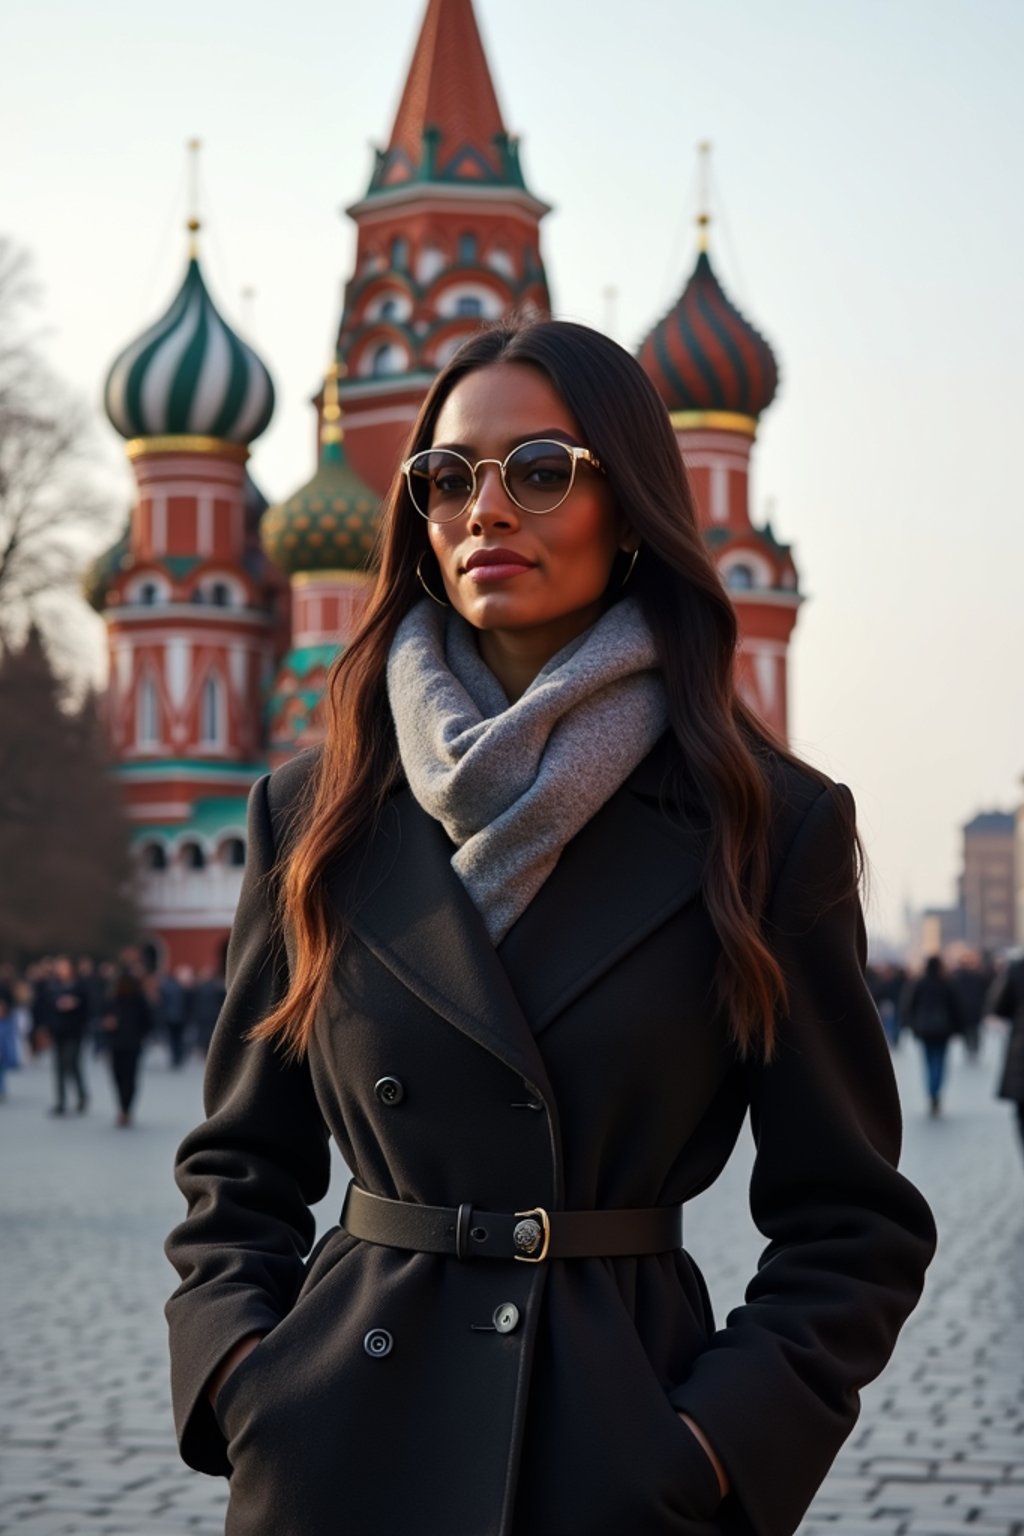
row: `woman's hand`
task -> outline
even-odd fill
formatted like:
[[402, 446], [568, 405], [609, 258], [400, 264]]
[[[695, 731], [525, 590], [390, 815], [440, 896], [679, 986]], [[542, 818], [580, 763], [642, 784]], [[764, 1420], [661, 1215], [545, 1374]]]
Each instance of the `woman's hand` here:
[[729, 1491], [729, 1482], [725, 1469], [708, 1441], [699, 1427], [687, 1413], [679, 1412], [679, 1416], [694, 1436], [711, 1463], [717, 1477], [721, 1496], [725, 1497]]
[[252, 1351], [265, 1336], [261, 1333], [250, 1333], [237, 1342], [216, 1368], [209, 1380], [207, 1387], [207, 1396], [211, 1406], [215, 1406], [217, 1397], [229, 1377], [237, 1367]]

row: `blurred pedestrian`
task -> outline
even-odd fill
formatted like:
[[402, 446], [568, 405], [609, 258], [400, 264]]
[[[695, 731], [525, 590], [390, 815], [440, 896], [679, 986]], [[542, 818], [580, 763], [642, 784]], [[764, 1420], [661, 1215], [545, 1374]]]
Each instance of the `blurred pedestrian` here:
[[84, 1040], [92, 1043], [94, 1048], [101, 1033], [101, 1021], [108, 994], [108, 987], [94, 961], [89, 957], [80, 957], [77, 963], [77, 978], [82, 991], [85, 1004], [85, 1019]]
[[8, 1071], [16, 1069], [20, 1064], [17, 1032], [14, 1011], [14, 990], [11, 978], [0, 972], [0, 1104], [6, 1100], [6, 1076]]
[[944, 971], [941, 958], [935, 955], [928, 958], [923, 975], [910, 983], [903, 1012], [904, 1021], [921, 1044], [924, 1063], [930, 1114], [934, 1117], [941, 1113], [941, 1097], [944, 1085], [948, 1048], [951, 1037], [962, 1029], [962, 1014], [958, 997]]
[[214, 1028], [226, 995], [224, 979], [214, 967], [209, 966], [200, 970], [199, 977], [192, 996], [192, 1022], [196, 1045], [202, 1056], [206, 1056]]
[[1007, 1039], [1005, 1057], [997, 1095], [1015, 1104], [1018, 1130], [1024, 1148], [1024, 955], [1019, 955], [1008, 963], [1005, 969], [994, 981], [987, 1002], [987, 1012], [1009, 1021], [1010, 1027]]
[[185, 1039], [189, 998], [176, 973], [164, 973], [156, 979], [156, 1024], [166, 1038], [171, 1068], [181, 1068], [185, 1059]]
[[49, 985], [48, 1015], [54, 1050], [56, 1099], [50, 1113], [57, 1116], [65, 1115], [68, 1083], [76, 1088], [78, 1113], [84, 1113], [89, 1105], [82, 1064], [82, 1049], [87, 1021], [87, 1007], [86, 998], [70, 958], [62, 954], [53, 963], [52, 981]]
[[146, 997], [142, 980], [127, 966], [119, 972], [103, 1021], [103, 1026], [108, 1042], [108, 1052], [119, 1108], [116, 1123], [121, 1129], [130, 1126], [137, 1086], [139, 1062], [144, 1042], [152, 1027], [152, 1010]]
[[986, 1010], [986, 999], [993, 983], [993, 971], [989, 957], [980, 955], [972, 950], [965, 950], [961, 954], [956, 965], [950, 973], [950, 982], [957, 995], [961, 1010], [965, 1049], [969, 1060], [977, 1061], [980, 1051], [980, 1029]]

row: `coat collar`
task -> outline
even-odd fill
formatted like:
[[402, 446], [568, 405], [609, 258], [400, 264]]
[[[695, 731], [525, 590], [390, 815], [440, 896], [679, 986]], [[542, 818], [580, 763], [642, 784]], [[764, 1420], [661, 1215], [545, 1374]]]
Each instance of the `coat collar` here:
[[700, 890], [705, 843], [693, 824], [668, 818], [659, 803], [669, 756], [664, 738], [566, 849], [551, 876], [496, 951], [477, 912], [450, 864], [453, 847], [439, 823], [422, 810], [404, 786], [388, 803], [355, 883], [339, 874], [337, 897], [351, 929], [400, 980], [439, 1014], [550, 1097], [550, 1088], [536, 1038], [573, 1000]]

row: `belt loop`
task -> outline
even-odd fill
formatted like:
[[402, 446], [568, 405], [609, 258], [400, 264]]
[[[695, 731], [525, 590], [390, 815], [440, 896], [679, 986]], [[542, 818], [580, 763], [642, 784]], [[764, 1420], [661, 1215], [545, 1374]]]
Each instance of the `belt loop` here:
[[462, 1260], [468, 1259], [469, 1253], [468, 1238], [472, 1215], [472, 1203], [463, 1203], [458, 1206], [456, 1225], [456, 1257]]

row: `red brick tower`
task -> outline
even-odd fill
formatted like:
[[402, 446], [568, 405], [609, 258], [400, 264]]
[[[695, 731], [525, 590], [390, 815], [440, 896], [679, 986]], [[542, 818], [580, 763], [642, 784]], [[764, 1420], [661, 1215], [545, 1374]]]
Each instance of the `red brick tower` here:
[[550, 303], [539, 243], [539, 222], [550, 208], [527, 190], [520, 167], [517, 141], [505, 129], [471, 0], [429, 0], [387, 148], [378, 151], [367, 194], [347, 210], [358, 226], [355, 273], [347, 285], [337, 341], [337, 359], [345, 374], [340, 394], [345, 413], [346, 448], [353, 470], [382, 495], [395, 472], [409, 428], [434, 373], [480, 322], [513, 311], [547, 313]]
[[154, 951], [163, 964], [219, 965], [244, 863], [245, 793], [264, 769], [263, 693], [273, 674], [287, 586], [258, 546], [256, 521], [264, 504], [245, 471], [249, 444], [271, 420], [274, 398], [270, 376], [256, 353], [229, 328], [212, 302], [201, 271], [194, 236], [184, 280], [168, 311], [117, 357], [106, 382], [105, 405], [111, 423], [124, 438], [139, 490], [128, 534], [94, 575], [92, 597], [106, 618], [110, 657], [108, 704], [111, 736], [138, 863], [140, 895]]
[[788, 545], [780, 544], [768, 523], [756, 528], [749, 508], [749, 462], [761, 414], [773, 400], [779, 378], [775, 358], [767, 342], [729, 301], [712, 269], [707, 249], [708, 213], [698, 215], [699, 245], [698, 260], [679, 300], [642, 342], [638, 357], [668, 408], [697, 499], [705, 536], [736, 607], [740, 626], [739, 685], [746, 699], [784, 739], [788, 733], [787, 650], [801, 600], [797, 571]]

